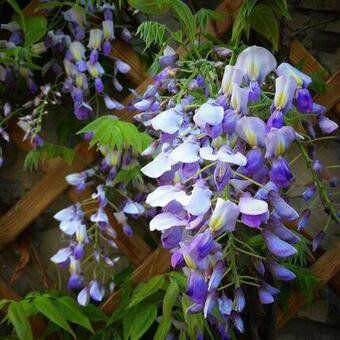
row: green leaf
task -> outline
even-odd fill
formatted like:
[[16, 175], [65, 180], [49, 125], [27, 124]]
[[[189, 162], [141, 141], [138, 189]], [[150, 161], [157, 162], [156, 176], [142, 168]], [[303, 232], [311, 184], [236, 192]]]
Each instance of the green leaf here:
[[22, 11], [20, 8], [20, 7], [15, 0], [7, 0], [7, 1], [19, 16], [20, 18], [20, 25], [23, 31], [25, 32], [26, 30], [26, 21]]
[[0, 310], [2, 310], [5, 306], [11, 302], [11, 301], [6, 299], [2, 299], [0, 302]]
[[163, 300], [162, 317], [154, 337], [154, 340], [161, 340], [165, 339], [171, 327], [171, 323], [172, 311], [174, 305], [179, 294], [179, 287], [176, 281], [172, 280], [168, 287]]
[[122, 182], [126, 183], [125, 184], [125, 185], [129, 184], [129, 182], [133, 180], [136, 181], [136, 180], [142, 182], [142, 175], [140, 169], [141, 169], [140, 166], [136, 166], [130, 169], [124, 169], [120, 170], [114, 180], [114, 184], [118, 184]]
[[327, 84], [322, 77], [324, 76], [324, 72], [322, 71], [318, 72], [315, 72], [310, 74], [311, 79], [312, 77], [312, 82], [309, 86], [309, 90], [310, 89], [317, 95], [324, 93], [327, 89]]
[[98, 307], [92, 304], [88, 304], [88, 305], [82, 308], [82, 311], [85, 316], [92, 321], [105, 321], [105, 323], [108, 319], [107, 315]]
[[151, 326], [155, 320], [157, 316], [157, 304], [142, 304], [136, 306], [131, 310], [129, 312], [124, 318], [123, 323], [124, 335], [124, 339], [128, 339], [135, 340], [141, 339], [142, 337]]
[[173, 32], [172, 36], [174, 40], [178, 42], [178, 43], [182, 43], [183, 39], [183, 34], [181, 30], [175, 32]]
[[45, 143], [43, 146], [32, 149], [26, 156], [24, 163], [24, 168], [31, 170], [37, 169], [40, 162], [42, 162], [59, 157], [61, 157], [67, 164], [71, 164], [74, 158], [75, 154], [75, 150], [61, 145], [57, 145], [48, 143]]
[[35, 299], [34, 300], [34, 304], [38, 311], [42, 314], [49, 320], [68, 332], [69, 333], [74, 337], [75, 337], [75, 335], [72, 329], [66, 319], [65, 316], [60, 310], [52, 301], [48, 296], [40, 296]]
[[171, 0], [128, 0], [129, 5], [138, 10], [146, 14], [151, 15], [161, 15], [166, 13], [171, 7]]
[[220, 12], [208, 9], [202, 8], [197, 12], [195, 14], [195, 20], [197, 27], [199, 27], [202, 29], [206, 28], [210, 20], [220, 20], [225, 19], [226, 15], [225, 13]]
[[25, 44], [23, 46], [28, 47], [37, 42], [42, 38], [44, 37], [47, 32], [47, 19], [43, 17], [30, 17], [26, 19]]
[[163, 288], [165, 284], [165, 280], [163, 275], [158, 275], [149, 280], [148, 282], [139, 284], [135, 290], [134, 291], [129, 304], [127, 308], [130, 308], [138, 304], [149, 296], [156, 292], [162, 288]]
[[288, 9], [288, 6], [286, 0], [269, 0], [271, 1], [267, 1], [267, 4], [272, 7], [272, 8], [274, 11], [278, 16], [282, 16], [289, 20], [291, 20], [292, 19]]
[[188, 315], [187, 310], [191, 303], [188, 298], [187, 298], [183, 296], [182, 301], [182, 308], [183, 318], [185, 322], [186, 326], [186, 331], [188, 334], [190, 339], [191, 338], [196, 338], [197, 331], [200, 331], [202, 335], [203, 333], [204, 335], [203, 329], [204, 331], [204, 321], [203, 314], [189, 314]]
[[141, 24], [138, 28], [136, 34], [144, 41], [146, 49], [150, 47], [153, 43], [159, 47], [163, 47], [162, 46], [166, 38], [168, 33], [172, 33], [171, 32], [167, 27], [166, 25], [161, 24], [157, 22], [150, 21], [146, 21]]
[[15, 301], [14, 301], [9, 305], [8, 312], [8, 318], [12, 324], [19, 339], [22, 340], [29, 340], [33, 339], [33, 337], [31, 327], [26, 313], [24, 309], [20, 303]]
[[186, 288], [187, 286], [187, 277], [182, 273], [174, 271], [172, 271], [168, 273], [167, 272], [166, 276], [173, 280], [175, 280], [180, 287], [182, 288]]
[[319, 278], [316, 276], [306, 268], [302, 267], [289, 263], [284, 263], [283, 265], [290, 270], [295, 273], [296, 277], [294, 281], [294, 283], [298, 288], [304, 295], [308, 304], [312, 303], [314, 295], [314, 290], [319, 283]]
[[55, 304], [56, 304], [60, 311], [68, 321], [81, 326], [85, 328], [91, 332], [95, 332], [94, 331], [88, 318], [83, 314], [81, 309], [79, 305], [75, 302], [75, 300], [70, 297], [66, 296], [62, 297], [54, 300]]
[[250, 27], [248, 18], [255, 5], [257, 1], [258, 0], [244, 0], [243, 4], [239, 10], [238, 14], [236, 17], [233, 25], [231, 41], [235, 44], [238, 44], [241, 38], [242, 33], [245, 32], [248, 38], [249, 34], [249, 31]]
[[253, 29], [270, 41], [271, 41], [273, 46], [274, 50], [278, 50], [279, 36], [279, 26], [278, 21], [275, 17], [272, 9], [266, 5], [260, 4], [254, 7], [249, 17], [250, 26]]
[[110, 115], [106, 115], [98, 118], [90, 123], [78, 132], [78, 134], [88, 132], [95, 133], [90, 143], [90, 146], [107, 147], [111, 151], [115, 148], [122, 152], [123, 147], [131, 147], [140, 154], [152, 142], [152, 138], [145, 133], [139, 132], [135, 125], [131, 123], [121, 121]]
[[172, 8], [176, 16], [186, 32], [189, 39], [191, 43], [193, 43], [195, 39], [196, 31], [195, 18], [190, 9], [187, 5], [180, 0], [172, 0]]
[[121, 293], [118, 307], [116, 308], [110, 317], [107, 324], [110, 325], [115, 322], [123, 318], [126, 313], [126, 309], [129, 303], [130, 299], [130, 282], [129, 280], [124, 283], [124, 284], [121, 289]]

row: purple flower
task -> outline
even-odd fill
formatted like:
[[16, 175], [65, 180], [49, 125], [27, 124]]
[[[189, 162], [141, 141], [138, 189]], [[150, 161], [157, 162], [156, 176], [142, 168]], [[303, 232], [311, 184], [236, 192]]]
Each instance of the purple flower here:
[[235, 130], [237, 135], [242, 139], [248, 143], [252, 147], [259, 146], [263, 146], [265, 141], [266, 131], [266, 126], [264, 122], [260, 118], [254, 117], [243, 117], [237, 121]]
[[90, 298], [89, 289], [86, 287], [79, 292], [79, 293], [77, 297], [77, 300], [80, 305], [85, 306], [89, 303]]
[[309, 219], [311, 215], [311, 211], [309, 209], [305, 209], [301, 214], [301, 216], [298, 222], [297, 229], [299, 231], [305, 229], [309, 221]]
[[210, 218], [209, 222], [209, 226], [213, 231], [224, 230], [230, 232], [235, 230], [236, 221], [238, 217], [239, 213], [239, 209], [236, 204], [228, 200], [226, 201], [218, 197], [215, 208]]
[[232, 310], [232, 300], [227, 297], [226, 295], [222, 295], [218, 300], [218, 307], [220, 312], [225, 315], [230, 315]]
[[265, 282], [264, 281], [258, 291], [259, 295], [259, 300], [264, 304], [270, 304], [274, 302], [274, 296], [278, 294], [280, 291], [274, 287]]
[[273, 103], [273, 107], [278, 111], [282, 112], [284, 114], [290, 110], [291, 110], [295, 92], [297, 84], [296, 80], [289, 76], [284, 75], [277, 77], [275, 83], [276, 85], [276, 89]]
[[171, 259], [171, 264], [173, 268], [180, 268], [184, 266], [185, 265], [185, 261], [181, 249], [178, 249], [172, 254]]
[[244, 72], [246, 81], [248, 82], [253, 81], [257, 81], [260, 85], [271, 71], [272, 71], [276, 68], [277, 64], [274, 56], [266, 49], [262, 47], [256, 46], [251, 46], [242, 51], [239, 55], [236, 62], [236, 67], [240, 69]]
[[267, 247], [270, 252], [275, 255], [279, 257], [287, 257], [293, 255], [297, 252], [296, 248], [285, 242], [273, 233], [268, 230], [263, 230], [262, 235], [265, 241]]
[[68, 284], [67, 285], [68, 289], [72, 290], [76, 290], [81, 289], [84, 287], [84, 278], [78, 274], [76, 273], [72, 273], [68, 280]]
[[289, 281], [294, 280], [296, 276], [293, 272], [289, 270], [285, 267], [279, 264], [273, 260], [269, 259], [266, 263], [266, 265], [268, 269], [274, 277], [275, 278], [282, 281]]
[[325, 237], [326, 236], [324, 231], [322, 231], [318, 232], [313, 238], [312, 243], [312, 249], [314, 253], [319, 247], [321, 243]]
[[187, 294], [192, 301], [198, 304], [204, 304], [206, 300], [207, 296], [208, 286], [202, 274], [197, 271], [191, 271], [189, 278], [187, 290]]
[[293, 181], [293, 176], [290, 170], [288, 162], [283, 158], [279, 157], [281, 158], [274, 159], [270, 173], [270, 180], [274, 183], [279, 187], [281, 188], [285, 188], [289, 186]]
[[308, 76], [291, 65], [287, 63], [281, 63], [276, 70], [276, 74], [279, 76], [288, 76], [295, 80], [299, 88], [306, 88], [309, 86], [312, 81], [311, 77]]
[[89, 291], [90, 297], [94, 300], [99, 302], [103, 299], [105, 292], [104, 288], [98, 281], [94, 280], [95, 281], [90, 282], [89, 287]]
[[208, 291], [210, 292], [217, 289], [222, 280], [225, 268], [224, 262], [220, 260], [218, 261], [217, 261], [213, 269], [213, 271], [210, 278], [208, 286]]
[[178, 227], [175, 227], [168, 229], [163, 232], [161, 237], [162, 245], [165, 249], [171, 249], [179, 245], [180, 240], [181, 242], [182, 236], [182, 232], [180, 228]]
[[164, 48], [163, 56], [160, 57], [159, 60], [160, 65], [164, 67], [170, 66], [174, 67], [178, 56], [175, 51], [170, 46], [166, 46], [165, 50]]
[[316, 188], [313, 182], [312, 184], [308, 185], [305, 190], [302, 194], [303, 197], [305, 201], [309, 200], [314, 197], [314, 196], [316, 192]]
[[72, 252], [71, 248], [67, 247], [69, 248], [63, 248], [59, 250], [58, 251], [54, 256], [52, 256], [50, 260], [55, 263], [58, 264], [60, 264], [66, 262], [69, 258], [71, 256]]
[[216, 186], [217, 191], [221, 192], [225, 188], [232, 176], [232, 170], [229, 164], [224, 162], [218, 161], [214, 171], [214, 182]]
[[245, 298], [243, 290], [241, 287], [237, 287], [235, 290], [234, 301], [233, 306], [234, 304], [234, 310], [237, 312], [242, 312], [245, 306]]
[[265, 141], [266, 151], [265, 158], [270, 158], [275, 156], [278, 157], [284, 153], [296, 138], [295, 132], [293, 128], [288, 126], [285, 126], [279, 129], [272, 128], [270, 132], [266, 135]]
[[272, 190], [269, 194], [269, 200], [276, 212], [280, 217], [281, 218], [286, 221], [292, 221], [296, 220], [299, 216], [295, 209], [290, 206], [279, 194]]
[[301, 89], [297, 89], [295, 99], [296, 97], [296, 106], [298, 111], [304, 113], [308, 113], [312, 112], [313, 108], [313, 100], [311, 95], [308, 89], [304, 89], [300, 88]]
[[333, 121], [328, 118], [324, 115], [320, 115], [318, 122], [320, 128], [325, 134], [329, 134], [335, 131], [338, 127], [338, 125]]

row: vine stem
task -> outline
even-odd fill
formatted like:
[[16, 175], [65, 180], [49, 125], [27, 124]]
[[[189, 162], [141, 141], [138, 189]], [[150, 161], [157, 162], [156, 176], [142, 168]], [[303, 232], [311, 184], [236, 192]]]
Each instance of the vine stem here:
[[[323, 204], [326, 208], [328, 208], [329, 213], [338, 224], [340, 223], [340, 218], [338, 217], [337, 212], [334, 206], [330, 200], [323, 184], [321, 180], [317, 174], [313, 171], [312, 170], [313, 179], [314, 183], [317, 188]], [[305, 160], [307, 164], [307, 167], [311, 169], [312, 161], [309, 156], [305, 148], [300, 141], [297, 141], [298, 145]]]

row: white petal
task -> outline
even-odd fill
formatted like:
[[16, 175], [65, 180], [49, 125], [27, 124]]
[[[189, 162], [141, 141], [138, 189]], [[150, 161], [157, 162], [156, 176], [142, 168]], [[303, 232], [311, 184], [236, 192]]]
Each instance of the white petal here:
[[57, 213], [54, 215], [54, 219], [58, 220], [59, 221], [71, 220], [72, 219], [75, 217], [75, 210], [73, 205], [61, 210]]
[[205, 127], [206, 124], [213, 125], [217, 125], [221, 123], [223, 119], [224, 115], [224, 110], [222, 106], [217, 105], [210, 103], [205, 103], [198, 109], [193, 118], [194, 122], [201, 128]]
[[140, 203], [131, 201], [128, 201], [125, 205], [123, 209], [123, 212], [127, 214], [131, 214], [138, 215], [143, 213], [144, 212], [144, 208]]
[[150, 229], [151, 231], [158, 230], [165, 230], [175, 226], [185, 226], [187, 223], [187, 221], [180, 219], [172, 214], [170, 213], [163, 213], [156, 215], [150, 222]]
[[242, 191], [248, 187], [248, 186], [252, 184], [249, 180], [232, 179], [228, 182], [234, 187], [234, 189], [238, 191]]
[[247, 164], [247, 160], [245, 156], [243, 154], [239, 152], [233, 153], [223, 148], [221, 148], [218, 153], [218, 159], [222, 162], [234, 164], [241, 166], [245, 166]]
[[177, 147], [171, 152], [169, 157], [173, 165], [179, 162], [186, 163], [192, 163], [197, 161], [201, 158], [198, 156], [199, 148], [199, 144], [194, 142], [188, 141], [187, 141]]
[[142, 172], [147, 176], [151, 178], [157, 178], [164, 174], [166, 172], [170, 170], [171, 170], [171, 164], [170, 164], [168, 156], [164, 153], [160, 153], [156, 158], [141, 169]]
[[68, 259], [72, 252], [70, 248], [63, 248], [59, 250], [58, 251], [55, 255], [52, 256], [50, 260], [55, 263], [60, 263], [64, 262]]
[[195, 186], [190, 197], [190, 201], [189, 203], [185, 208], [189, 213], [195, 216], [197, 216], [205, 214], [209, 209], [211, 205], [211, 199], [212, 191], [207, 188], [208, 187], [203, 187]]
[[179, 130], [183, 122], [183, 118], [181, 114], [179, 113], [174, 109], [169, 109], [159, 114], [154, 118], [151, 121], [152, 127], [156, 130], [160, 130], [167, 133], [172, 134], [173, 134]]
[[241, 197], [239, 201], [239, 209], [241, 213], [249, 215], [258, 215], [266, 213], [268, 210], [268, 206], [267, 202], [249, 197]]
[[200, 150], [200, 154], [201, 158], [206, 159], [204, 160], [216, 161], [218, 159], [218, 155], [213, 153], [213, 148], [209, 147], [202, 147]]
[[174, 186], [170, 185], [165, 185], [167, 186], [161, 186], [147, 196], [146, 201], [146, 203], [153, 207], [163, 207], [165, 206], [173, 200], [175, 200], [182, 204], [186, 204], [190, 196], [186, 195], [186, 193], [182, 190], [177, 190]]

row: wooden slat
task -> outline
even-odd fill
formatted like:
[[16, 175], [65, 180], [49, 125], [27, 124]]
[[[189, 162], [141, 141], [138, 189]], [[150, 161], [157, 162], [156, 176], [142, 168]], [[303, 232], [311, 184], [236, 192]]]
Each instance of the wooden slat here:
[[67, 189], [68, 185], [64, 177], [70, 173], [78, 172], [89, 166], [93, 161], [97, 154], [88, 151], [87, 143], [83, 143], [78, 146], [76, 157], [71, 165], [67, 165], [62, 162], [58, 165], [54, 171], [44, 175], [39, 182], [32, 187], [30, 191], [26, 194], [16, 203], [14, 207], [7, 212], [4, 216], [0, 218], [0, 249], [5, 245], [12, 241], [24, 230], [58, 197]]
[[334, 107], [339, 101], [340, 99], [340, 70], [335, 73], [335, 74], [331, 76], [327, 82], [327, 90], [323, 93], [315, 97], [314, 100], [315, 102], [324, 106], [327, 108], [327, 111]]
[[[164, 249], [160, 246], [132, 273], [131, 278], [131, 284], [133, 288], [140, 283], [147, 281], [154, 276], [168, 272], [171, 268], [170, 267], [170, 254]], [[107, 315], [110, 315], [117, 306], [119, 302], [121, 292], [117, 291], [109, 297], [107, 299], [102, 305], [101, 308]]]
[[[107, 213], [109, 220], [111, 226], [113, 227], [117, 234], [116, 238], [114, 240], [117, 245], [121, 251], [125, 254], [132, 263], [137, 266], [141, 264], [147, 257], [151, 253], [151, 249], [139, 235], [135, 233], [134, 235], [130, 236], [126, 236], [120, 224], [118, 224], [113, 215], [112, 209], [107, 209]], [[78, 202], [91, 197], [91, 190], [86, 190], [80, 194], [73, 189], [68, 192], [69, 196], [73, 202]], [[93, 213], [87, 213], [87, 211], [92, 211], [99, 206], [95, 203], [93, 204], [89, 204], [83, 207], [89, 209], [84, 213], [88, 216]]]
[[324, 80], [328, 79], [330, 75], [325, 69], [309, 52], [297, 39], [293, 39], [291, 43], [290, 49], [289, 62], [294, 65], [296, 65], [302, 62], [303, 64], [303, 71], [310, 74], [320, 72], [321, 76]]
[[[328, 283], [340, 270], [340, 243], [338, 243], [333, 247], [327, 251], [310, 267], [310, 271], [314, 274], [320, 279], [319, 288]], [[288, 305], [289, 307], [287, 313], [280, 312], [278, 316], [277, 323], [279, 328], [286, 324], [288, 320], [295, 316], [296, 314], [306, 302], [304, 295], [300, 290], [294, 290], [290, 297], [288, 301]]]

